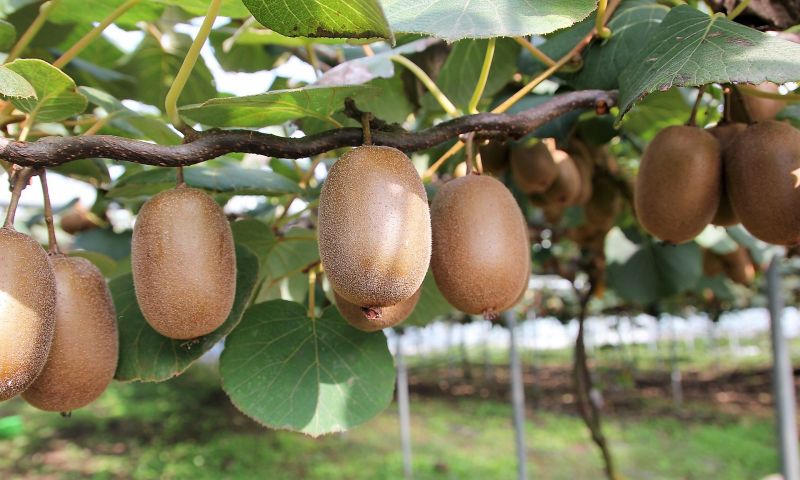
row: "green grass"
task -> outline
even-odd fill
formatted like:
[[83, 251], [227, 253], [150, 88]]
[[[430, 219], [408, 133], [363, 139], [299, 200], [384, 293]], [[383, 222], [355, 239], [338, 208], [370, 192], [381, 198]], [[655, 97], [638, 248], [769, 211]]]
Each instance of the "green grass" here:
[[[298, 434], [263, 429], [236, 412], [219, 389], [215, 371], [199, 364], [180, 378], [161, 384], [116, 384], [92, 407], [75, 412], [71, 418], [39, 412], [16, 399], [0, 405], [0, 414], [9, 425], [22, 419], [21, 433], [0, 442], [0, 478], [188, 478], [193, 480], [226, 478], [313, 479], [394, 479], [402, 477], [398, 424], [394, 405], [369, 423], [347, 433], [312, 439]], [[627, 479], [692, 479], [696, 478], [757, 479], [777, 470], [773, 428], [769, 418], [709, 414], [709, 406], [695, 406], [697, 420], [683, 420], [663, 414], [663, 406], [655, 405], [661, 414], [608, 417], [605, 426], [618, 466]], [[492, 400], [462, 399], [412, 399], [412, 431], [416, 479], [512, 479], [516, 473], [510, 405]], [[580, 419], [572, 415], [529, 410], [527, 423], [528, 465], [534, 479], [602, 479], [601, 462]]]

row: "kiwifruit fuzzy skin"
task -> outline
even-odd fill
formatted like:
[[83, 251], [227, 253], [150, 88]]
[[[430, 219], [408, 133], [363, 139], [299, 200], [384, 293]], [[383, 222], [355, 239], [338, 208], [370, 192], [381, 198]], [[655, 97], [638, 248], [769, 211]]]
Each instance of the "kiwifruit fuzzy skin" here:
[[592, 182], [592, 196], [585, 206], [584, 211], [586, 223], [590, 225], [598, 231], [607, 232], [613, 227], [617, 217], [624, 205], [622, 197], [614, 180], [610, 176], [604, 175], [598, 175], [593, 177]]
[[578, 170], [580, 173], [580, 192], [574, 202], [579, 205], [584, 205], [592, 198], [593, 190], [594, 162], [592, 158], [586, 155], [576, 155], [572, 157]]
[[544, 194], [545, 199], [552, 205], [556, 205], [564, 207], [575, 204], [581, 195], [582, 183], [582, 174], [573, 158], [566, 153], [560, 150], [555, 150], [552, 154], [558, 169], [558, 174], [555, 180]]
[[349, 324], [357, 329], [367, 332], [372, 332], [395, 326], [407, 319], [414, 309], [422, 293], [422, 286], [410, 297], [402, 301], [395, 305], [381, 308], [381, 317], [376, 319], [370, 319], [365, 316], [360, 306], [353, 304], [341, 296], [334, 290], [335, 303], [339, 311]]
[[733, 209], [746, 229], [754, 236], [768, 243], [783, 245], [794, 245], [800, 242], [800, 189], [798, 185], [798, 174], [800, 167], [800, 132], [787, 123], [775, 121], [765, 121], [750, 126], [734, 141], [726, 158], [727, 188]]
[[702, 249], [702, 271], [705, 276], [712, 277], [723, 274], [725, 270], [725, 267], [721, 256], [708, 249]]
[[485, 176], [472, 175], [447, 182], [438, 192], [431, 207], [431, 217], [433, 228], [433, 254], [431, 258], [431, 266], [435, 280], [444, 297], [456, 308], [466, 313], [490, 315], [497, 314], [513, 306], [528, 282], [528, 272], [530, 261], [529, 241], [526, 222], [514, 198], [505, 186], [496, 179]]
[[40, 373], [46, 362], [54, 334], [55, 324], [56, 285], [52, 266], [47, 254], [37, 242], [28, 236], [8, 228], [0, 228], [0, 401], [11, 398], [28, 388]]
[[87, 405], [99, 397], [111, 382], [116, 370], [118, 355], [118, 334], [115, 309], [111, 295], [103, 275], [88, 259], [58, 255], [51, 258], [56, 281], [57, 296], [56, 305], [55, 335], [47, 362], [37, 379], [22, 395], [28, 403], [42, 410], [60, 412], [68, 412]]
[[749, 286], [753, 281], [755, 277], [755, 268], [745, 247], [739, 245], [737, 249], [732, 252], [722, 255], [721, 258], [726, 276], [733, 281], [745, 286]]
[[427, 271], [431, 253], [431, 223], [426, 191], [420, 178], [408, 157], [397, 149], [379, 146], [361, 146], [348, 151], [333, 165], [323, 186], [320, 197], [318, 219], [319, 251], [326, 274], [336, 292], [348, 301], [361, 307], [386, 307], [398, 304], [412, 296], [420, 287]]
[[700, 128], [688, 126], [670, 126], [659, 132], [647, 147], [642, 158], [634, 192], [636, 214], [641, 225], [651, 234], [669, 243], [677, 244], [692, 240], [711, 222], [719, 205], [721, 189], [722, 162], [718, 142], [711, 134]]
[[[780, 100], [757, 97], [752, 95], [743, 94], [742, 97], [747, 108], [750, 119], [754, 122], [769, 120], [774, 119], [777, 114], [786, 106], [786, 103]], [[756, 85], [755, 89], [768, 93], [779, 93], [779, 86], [771, 82], [765, 82], [760, 84]]]
[[507, 170], [509, 165], [509, 145], [505, 142], [491, 141], [486, 144], [479, 146], [479, 151], [481, 159], [481, 163], [484, 173], [496, 175], [501, 174]]
[[513, 180], [520, 190], [528, 195], [544, 193], [553, 183], [558, 175], [558, 170], [546, 142], [538, 140], [517, 145], [511, 148], [510, 155], [510, 162]]
[[132, 270], [137, 300], [147, 322], [161, 335], [175, 339], [193, 339], [210, 333], [223, 324], [231, 311], [236, 289], [236, 262], [233, 237], [230, 226], [220, 206], [208, 195], [201, 190], [185, 187], [178, 187], [158, 194], [146, 202], [141, 209], [134, 226], [132, 242]]
[[735, 225], [739, 223], [738, 217], [733, 210], [727, 190], [727, 184], [725, 168], [726, 163], [725, 158], [733, 141], [748, 127], [743, 123], [728, 123], [718, 125], [707, 130], [710, 133], [718, 140], [722, 155], [723, 160], [722, 169], [722, 185], [719, 206], [711, 223], [715, 225], [725, 227]]

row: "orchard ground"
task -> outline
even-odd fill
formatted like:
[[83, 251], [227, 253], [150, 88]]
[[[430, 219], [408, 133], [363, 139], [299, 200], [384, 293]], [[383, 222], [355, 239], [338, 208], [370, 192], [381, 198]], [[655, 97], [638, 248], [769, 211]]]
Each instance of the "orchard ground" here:
[[[386, 479], [403, 478], [396, 404], [374, 420], [349, 432], [313, 439], [292, 433], [264, 429], [239, 413], [220, 389], [215, 365], [199, 363], [179, 378], [160, 384], [114, 384], [96, 404], [67, 418], [37, 411], [17, 399], [0, 406], [0, 478], [34, 479], [39, 478], [252, 478], [255, 471], [271, 479]], [[595, 351], [593, 366], [604, 395], [605, 427], [618, 465], [626, 479], [692, 479], [697, 478], [760, 479], [778, 470], [772, 404], [767, 355], [731, 358], [725, 345], [716, 346], [723, 354], [719, 368], [715, 368], [717, 354], [701, 343], [691, 356], [681, 349], [674, 358], [683, 371], [684, 404], [677, 407], [670, 396], [669, 359], [645, 348], [622, 355], [617, 351]], [[466, 362], [458, 348], [438, 355], [411, 359], [412, 427], [415, 479], [514, 479], [515, 464], [505, 352], [491, 351], [488, 364], [478, 361], [484, 353], [467, 349]], [[568, 351], [526, 352], [527, 436], [529, 468], [538, 479], [602, 478], [602, 465], [586, 429], [574, 411]]]

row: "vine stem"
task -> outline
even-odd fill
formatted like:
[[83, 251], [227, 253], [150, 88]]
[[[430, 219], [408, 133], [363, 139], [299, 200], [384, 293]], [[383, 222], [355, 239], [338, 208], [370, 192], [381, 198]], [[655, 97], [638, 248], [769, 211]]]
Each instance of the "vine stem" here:
[[51, 255], [60, 254], [61, 252], [57, 242], [54, 223], [53, 212], [49, 192], [46, 176], [46, 170], [42, 168], [38, 172], [39, 177], [43, 194], [44, 212], [44, 218], [47, 228], [48, 234], [49, 248], [48, 250]]
[[687, 126], [696, 126], [696, 117], [704, 94], [707, 87], [707, 85], [701, 85], [698, 89], [696, 99], [693, 105], [689, 118], [687, 122]]
[[449, 99], [439, 88], [431, 78], [418, 66], [412, 61], [401, 55], [393, 55], [389, 58], [395, 62], [400, 64], [413, 73], [423, 84], [442, 107], [450, 116], [458, 116], [458, 110]]
[[96, 38], [111, 24], [122, 15], [139, 2], [139, 0], [129, 0], [113, 11], [96, 26], [81, 38], [71, 47], [51, 64], [57, 68], [62, 68], [72, 60]]
[[[490, 112], [493, 113], [504, 113], [542, 82], [547, 79], [568, 63], [586, 47], [590, 44], [597, 34], [596, 26], [574, 46], [571, 50], [543, 72]], [[444, 163], [448, 159], [460, 151], [464, 146], [464, 142], [457, 142], [424, 172], [422, 179], [429, 179]], [[608, 5], [603, 16], [598, 15], [598, 19], [602, 19], [602, 24], [605, 24], [622, 1], [620, 0], [612, 0]]]
[[595, 29], [598, 37], [604, 39], [609, 39], [611, 35], [611, 31], [606, 25], [605, 27], [606, 20], [605, 18], [608, 4], [608, 0], [598, 0], [598, 6], [596, 16]]
[[477, 106], [482, 96], [486, 86], [495, 50], [496, 42], [496, 38], [489, 38], [484, 60], [478, 80], [468, 105], [468, 112], [471, 114], [478, 113]]
[[51, 0], [42, 4], [40, 8], [37, 16], [13, 47], [6, 58], [3, 63], [9, 63], [15, 60], [24, 50], [42, 28], [54, 7], [62, 0]]
[[749, 85], [737, 85], [737, 89], [743, 94], [756, 97], [783, 101], [789, 103], [795, 103], [800, 102], [800, 94], [789, 92], [791, 93], [783, 94], [763, 91]]
[[536, 47], [529, 41], [523, 37], [514, 37], [514, 40], [524, 48], [530, 52], [534, 57], [543, 63], [548, 66], [553, 66], [556, 62], [542, 51]]
[[30, 168], [13, 169], [11, 174], [12, 184], [12, 192], [3, 228], [14, 229], [14, 221], [16, 212], [22, 191], [26, 186], [34, 170]]
[[200, 27], [197, 35], [193, 41], [173, 82], [167, 93], [165, 101], [165, 111], [168, 117], [174, 126], [180, 130], [184, 125], [177, 108], [177, 102], [179, 97], [182, 92], [198, 58], [202, 47], [206, 41], [208, 37], [221, 6], [222, 0], [211, 0], [206, 16]]
[[748, 6], [751, 2], [751, 0], [744, 0], [739, 4], [731, 11], [727, 14], [727, 19], [732, 21], [742, 13]]

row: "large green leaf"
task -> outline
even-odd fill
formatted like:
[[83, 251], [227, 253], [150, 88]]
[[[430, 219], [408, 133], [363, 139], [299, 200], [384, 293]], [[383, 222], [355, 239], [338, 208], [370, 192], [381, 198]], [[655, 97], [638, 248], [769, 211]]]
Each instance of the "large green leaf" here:
[[[65, 24], [90, 24], [101, 21], [128, 0], [60, 0], [50, 13], [48, 19], [54, 23]], [[114, 22], [120, 25], [133, 27], [139, 21], [153, 21], [159, 18], [164, 8], [162, 4], [150, 1], [139, 1]]]
[[135, 137], [150, 139], [161, 145], [179, 144], [182, 138], [176, 133], [162, 120], [156, 116], [143, 114], [128, 108], [119, 100], [110, 94], [98, 89], [82, 86], [77, 90], [86, 96], [90, 102], [104, 109], [110, 117], [108, 121], [114, 126], [121, 129]]
[[395, 372], [385, 336], [380, 332], [366, 333], [349, 326], [333, 306], [327, 308], [319, 319], [309, 319], [304, 305], [283, 300], [274, 300], [253, 306], [245, 314], [240, 326], [229, 335], [220, 362], [223, 389], [242, 412], [266, 426], [297, 431], [314, 436], [345, 430], [363, 423], [372, 418], [389, 405], [394, 391]]
[[0, 51], [6, 51], [12, 47], [15, 42], [16, 38], [16, 30], [13, 24], [4, 20], [0, 20]]
[[163, 381], [181, 373], [234, 329], [239, 322], [253, 294], [258, 279], [258, 262], [254, 255], [247, 248], [237, 245], [236, 250], [237, 273], [236, 294], [232, 310], [226, 322], [213, 332], [194, 341], [173, 340], [160, 335], [150, 327], [142, 315], [137, 303], [132, 276], [124, 275], [116, 278], [110, 282], [110, 287], [115, 304], [119, 321], [120, 348], [116, 379], [124, 381]]
[[87, 105], [87, 98], [78, 92], [74, 81], [60, 70], [39, 59], [20, 59], [6, 65], [6, 67], [24, 78], [34, 87], [36, 98], [26, 98], [22, 97], [12, 98], [12, 102], [16, 108], [27, 113], [38, 122], [57, 122], [68, 118], [84, 111]]
[[[378, 78], [396, 78], [394, 62], [390, 59], [394, 55], [404, 55], [422, 52], [432, 45], [442, 42], [438, 39], [423, 38], [405, 44], [395, 48], [377, 52], [373, 55], [355, 58], [339, 64], [324, 74], [315, 84], [320, 85], [359, 85]], [[381, 94], [380, 99], [386, 96]]]
[[720, 14], [710, 16], [689, 6], [683, 5], [674, 8], [667, 14], [638, 57], [632, 60], [620, 77], [620, 115], [624, 115], [637, 100], [650, 93], [659, 90], [664, 91], [676, 86], [696, 86], [712, 83], [744, 82], [759, 83], [766, 81], [781, 83], [800, 80], [800, 45], [768, 35], [728, 20]]
[[527, 0], [497, 0], [485, 1], [463, 0], [383, 0], [386, 15], [393, 30], [397, 32], [421, 33], [452, 41], [469, 38], [507, 37], [549, 33], [569, 26], [587, 17], [595, 8], [596, 4], [595, 0], [538, 0], [534, 2]]
[[95, 158], [90, 158], [72, 161], [52, 168], [54, 171], [66, 176], [80, 180], [91, 184], [96, 187], [109, 183], [111, 179], [107, 165], [103, 160]]
[[295, 37], [370, 38], [379, 38], [394, 39], [378, 0], [294, 0], [290, 2], [283, 0], [242, 0], [255, 18], [263, 25], [283, 35]]
[[0, 95], [6, 98], [28, 98], [35, 101], [36, 96], [36, 92], [33, 86], [22, 76], [5, 66], [0, 66]]
[[671, 296], [694, 288], [701, 276], [701, 253], [696, 243], [689, 243], [673, 246], [657, 243], [649, 239], [638, 245], [627, 239], [620, 229], [614, 228], [606, 238], [605, 249], [606, 253], [608, 286], [623, 298], [641, 305], [646, 305]]
[[[482, 65], [484, 61], [488, 40], [463, 40], [455, 43], [437, 78], [436, 83], [452, 102], [463, 110], [466, 110], [480, 75]], [[517, 69], [517, 59], [521, 48], [513, 39], [497, 39], [495, 51], [488, 79], [484, 92], [484, 98], [490, 97], [502, 89], [511, 79]], [[425, 99], [425, 106], [429, 108], [440, 108], [435, 100], [428, 94]]]
[[[209, 7], [209, 0], [151, 0], [151, 1], [180, 7], [187, 12], [193, 15], [201, 16], [205, 16]], [[241, 0], [223, 0], [218, 15], [233, 18], [243, 18], [249, 16], [249, 12]]]
[[417, 304], [409, 317], [404, 322], [405, 325], [423, 326], [428, 324], [438, 317], [445, 315], [455, 310], [442, 295], [436, 284], [431, 271], [429, 271], [426, 276], [422, 285], [422, 293]]
[[[184, 169], [184, 180], [188, 186], [203, 189], [211, 192], [247, 195], [256, 195], [277, 196], [299, 192], [299, 186], [282, 176], [270, 171], [250, 169], [231, 164], [216, 168], [201, 166], [188, 167]], [[155, 168], [122, 178], [108, 193], [109, 198], [135, 198], [149, 196], [174, 186], [176, 182], [176, 170], [172, 168]]]
[[274, 283], [290, 275], [299, 273], [319, 260], [317, 241], [314, 231], [303, 229], [293, 229], [277, 237], [270, 227], [263, 222], [252, 219], [245, 219], [233, 223], [232, 228], [235, 241], [250, 248], [259, 258], [262, 269], [262, 275], [267, 279], [267, 283]]
[[364, 86], [311, 86], [302, 88], [272, 91], [262, 94], [247, 96], [211, 99], [201, 104], [184, 106], [180, 110], [181, 114], [188, 119], [208, 126], [256, 128], [281, 124], [287, 121], [308, 117], [325, 120], [333, 113], [344, 109], [344, 99], [357, 95], [373, 94], [377, 93], [374, 89]]

